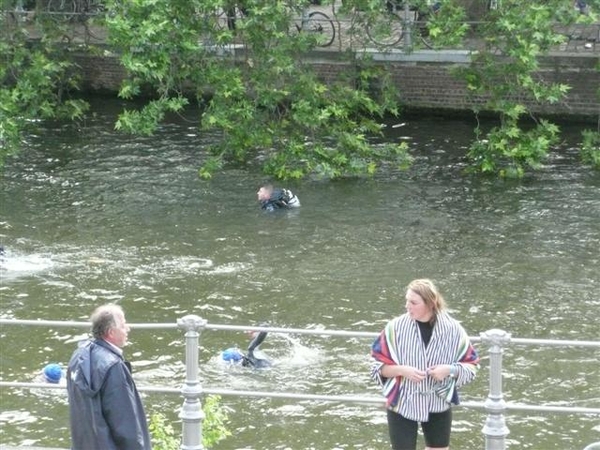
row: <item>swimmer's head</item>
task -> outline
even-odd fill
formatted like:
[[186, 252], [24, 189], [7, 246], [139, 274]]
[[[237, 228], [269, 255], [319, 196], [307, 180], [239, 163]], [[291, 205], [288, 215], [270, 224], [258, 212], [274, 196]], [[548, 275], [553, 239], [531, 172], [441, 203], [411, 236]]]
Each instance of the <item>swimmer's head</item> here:
[[45, 366], [43, 370], [43, 374], [47, 382], [56, 384], [60, 382], [62, 375], [62, 369], [60, 365], [55, 363], [52, 363]]
[[225, 350], [221, 353], [221, 357], [223, 361], [234, 363], [237, 363], [243, 360], [243, 355], [238, 348], [232, 347], [234, 348], [229, 348]]
[[267, 201], [269, 200], [274, 189], [272, 185], [265, 185], [260, 188], [257, 193], [258, 201], [263, 202], [263, 201]]

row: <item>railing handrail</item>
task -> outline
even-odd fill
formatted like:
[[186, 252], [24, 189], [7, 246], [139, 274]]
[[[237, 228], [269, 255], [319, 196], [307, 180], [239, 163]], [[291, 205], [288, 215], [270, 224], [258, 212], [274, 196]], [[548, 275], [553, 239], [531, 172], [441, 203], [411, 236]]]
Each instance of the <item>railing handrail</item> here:
[[[185, 331], [186, 378], [181, 389], [158, 387], [148, 387], [140, 386], [140, 390], [183, 394], [184, 400], [180, 415], [182, 422], [182, 438], [181, 449], [192, 450], [202, 450], [201, 436], [203, 415], [197, 412], [201, 406], [200, 397], [205, 394], [282, 398], [319, 401], [335, 401], [359, 403], [371, 403], [383, 406], [383, 399], [351, 395], [342, 396], [280, 392], [235, 391], [227, 389], [213, 389], [204, 387], [200, 383], [198, 375], [199, 364], [198, 360], [200, 332], [205, 330], [264, 331], [275, 333], [284, 333], [362, 337], [373, 338], [380, 333], [321, 329], [278, 328], [265, 326], [209, 324], [207, 320], [195, 315], [187, 315], [172, 323], [149, 323], [129, 324], [130, 328], [147, 329], [169, 329], [176, 328]], [[485, 424], [482, 430], [486, 439], [486, 450], [505, 450], [506, 444], [505, 439], [509, 432], [504, 413], [510, 409], [515, 410], [547, 412], [561, 412], [587, 414], [600, 414], [600, 408], [575, 407], [538, 405], [524, 405], [504, 402], [502, 388], [502, 358], [505, 346], [511, 343], [526, 344], [569, 346], [600, 347], [600, 341], [582, 341], [539, 339], [513, 339], [510, 333], [500, 329], [491, 329], [481, 333], [478, 338], [473, 336], [472, 341], [481, 341], [489, 346], [489, 392], [486, 402], [462, 402], [463, 407], [483, 408], [487, 413]], [[0, 325], [91, 327], [88, 321], [62, 321], [9, 319], [1, 318]], [[4, 382], [0, 380], [0, 386], [25, 387], [49, 387], [43, 384], [35, 383]]]
[[[550, 53], [560, 53], [573, 51], [577, 52], [582, 50], [581, 46], [588, 55], [597, 55], [600, 51], [598, 40], [600, 36], [600, 22], [584, 23], [572, 23], [565, 27], [558, 20], [555, 24], [557, 34], [565, 35], [565, 41], [554, 46]], [[311, 10], [319, 10], [327, 14], [330, 20], [334, 23], [340, 31], [336, 40], [341, 50], [343, 39], [354, 41], [346, 45], [354, 51], [362, 52], [370, 46], [369, 39], [366, 43], [359, 39], [354, 39], [353, 32], [346, 33], [342, 39], [341, 29], [346, 28], [353, 29], [356, 25], [361, 23], [361, 11], [346, 11], [342, 13], [338, 11], [312, 6]], [[66, 21], [74, 20], [73, 24], [85, 24], [88, 20], [96, 17], [98, 13], [90, 11], [84, 12], [54, 11], [37, 10], [34, 15], [56, 17], [64, 17]], [[480, 39], [473, 40], [472, 37], [480, 38], [478, 34], [471, 36], [466, 36], [461, 45], [443, 47], [446, 49], [463, 50], [471, 52], [479, 50], [481, 44], [477, 43]], [[27, 10], [17, 11], [13, 8], [0, 8], [0, 12], [8, 13], [17, 18], [17, 22], [26, 23], [26, 19], [35, 11]], [[95, 44], [99, 45], [106, 42], [106, 38], [101, 34], [97, 35], [92, 32], [91, 27], [85, 26], [85, 37], [92, 40]], [[413, 52], [404, 47], [410, 47], [405, 39], [398, 39], [398, 44], [389, 46], [388, 48], [401, 49], [408, 54]], [[462, 23], [474, 29], [481, 24], [485, 24], [487, 20], [464, 20]], [[216, 13], [217, 17], [221, 16], [221, 20], [225, 20], [224, 16]], [[413, 23], [423, 23], [422, 19]], [[410, 26], [406, 32], [410, 35]], [[362, 37], [362, 32], [357, 35]]]
[[[378, 336], [380, 332], [356, 331], [321, 329], [312, 329], [277, 327], [266, 327], [247, 325], [232, 325], [207, 323], [203, 328], [209, 330], [242, 331], [267, 331], [273, 333], [338, 336], [374, 338]], [[592, 347], [600, 348], [600, 341], [576, 340], [547, 339], [527, 338], [517, 338], [511, 337], [510, 343], [520, 345], [563, 346]], [[90, 328], [90, 323], [83, 321], [32, 320], [30, 319], [14, 319], [0, 318], [0, 325], [23, 325], [86, 328]], [[128, 326], [133, 329], [178, 329], [177, 322], [172, 323], [128, 323]], [[481, 336], [471, 336], [470, 339], [474, 342], [482, 342]]]
[[[332, 402], [355, 403], [372, 404], [378, 406], [384, 406], [386, 400], [380, 396], [338, 395], [305, 394], [289, 392], [236, 390], [219, 388], [202, 387], [203, 394], [226, 396], [269, 398], [280, 398]], [[506, 410], [523, 411], [552, 412], [587, 414], [593, 415], [600, 414], [600, 408], [586, 407], [576, 407], [545, 405], [534, 405], [511, 402], [505, 402]], [[65, 390], [67, 386], [47, 383], [32, 382], [0, 381], [0, 387]], [[153, 393], [181, 394], [181, 388], [176, 388], [160, 386], [147, 386], [139, 385], [138, 390], [142, 392]], [[486, 409], [486, 403], [477, 401], [462, 401], [457, 407], [479, 409]]]

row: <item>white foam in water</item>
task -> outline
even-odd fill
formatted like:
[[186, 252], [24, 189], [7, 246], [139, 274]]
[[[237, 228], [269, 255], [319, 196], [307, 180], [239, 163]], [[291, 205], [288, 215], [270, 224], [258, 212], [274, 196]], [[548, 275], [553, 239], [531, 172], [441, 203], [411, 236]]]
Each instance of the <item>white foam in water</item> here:
[[321, 354], [319, 350], [320, 349], [310, 348], [300, 343], [300, 341], [286, 334], [281, 334], [280, 337], [288, 341], [291, 345], [291, 350], [287, 353], [288, 357], [284, 359], [286, 365], [301, 366], [314, 364], [320, 360], [321, 360]]
[[181, 257], [163, 261], [159, 264], [165, 269], [175, 272], [197, 272], [198, 270], [202, 270], [212, 268], [214, 264], [212, 260], [207, 258], [187, 257]]
[[48, 270], [53, 267], [55, 263], [48, 255], [37, 253], [26, 255], [15, 254], [6, 250], [0, 261], [0, 268], [3, 279], [20, 277]]
[[230, 263], [224, 264], [214, 267], [211, 271], [211, 273], [218, 274], [227, 274], [239, 272], [243, 271], [248, 269], [249, 265], [239, 262]]

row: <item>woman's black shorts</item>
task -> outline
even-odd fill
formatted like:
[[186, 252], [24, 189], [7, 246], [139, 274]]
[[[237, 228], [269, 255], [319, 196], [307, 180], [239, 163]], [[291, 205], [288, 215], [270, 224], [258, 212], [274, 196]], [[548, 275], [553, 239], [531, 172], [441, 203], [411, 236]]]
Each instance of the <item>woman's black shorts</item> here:
[[[407, 419], [391, 410], [387, 410], [387, 415], [390, 438], [393, 450], [415, 450], [417, 444], [418, 422]], [[449, 446], [452, 421], [452, 411], [451, 408], [441, 413], [429, 413], [429, 421], [421, 423], [426, 445], [433, 448], [443, 448]]]

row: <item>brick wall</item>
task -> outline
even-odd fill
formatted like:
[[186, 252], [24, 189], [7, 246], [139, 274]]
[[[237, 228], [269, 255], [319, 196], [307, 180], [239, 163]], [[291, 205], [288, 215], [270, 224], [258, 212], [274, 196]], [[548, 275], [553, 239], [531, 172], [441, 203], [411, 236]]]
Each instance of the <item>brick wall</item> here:
[[[421, 61], [408, 60], [379, 62], [391, 66], [393, 73], [393, 78], [400, 91], [402, 106], [417, 109], [434, 109], [440, 111], [468, 111], [476, 104], [481, 104], [484, 99], [468, 97], [465, 83], [452, 74], [453, 69], [462, 65], [451, 61]], [[533, 112], [593, 121], [597, 121], [600, 114], [600, 105], [597, 91], [600, 85], [600, 73], [596, 68], [599, 58], [593, 55], [561, 55], [543, 59], [538, 76], [548, 81], [568, 84], [572, 87], [565, 100], [553, 105], [540, 105], [531, 100], [526, 102]], [[75, 60], [82, 70], [84, 91], [108, 93], [117, 91], [121, 81], [126, 74], [117, 57], [113, 55], [107, 54], [103, 56], [80, 55]], [[327, 58], [321, 55], [312, 62], [318, 74], [325, 80], [333, 80], [339, 75], [355, 69], [352, 62], [345, 62], [335, 58]]]
[[[385, 62], [392, 67], [394, 81], [400, 92], [402, 105], [411, 108], [456, 111], [468, 111], [473, 107], [484, 103], [485, 98], [469, 96], [465, 82], [453, 74], [453, 70], [461, 65], [450, 62]], [[554, 104], [539, 104], [533, 99], [523, 100], [532, 111], [543, 114], [564, 116], [597, 122], [600, 114], [600, 73], [595, 66], [600, 61], [597, 56], [561, 56], [543, 58], [537, 77], [551, 83], [562, 83], [571, 86], [566, 98], [561, 102]], [[324, 78], [331, 79], [336, 71], [348, 69], [347, 65], [322, 63], [317, 66], [317, 70]]]
[[99, 93], [113, 93], [118, 91], [121, 81], [126, 77], [126, 72], [117, 56], [108, 54], [104, 56], [95, 56], [84, 54], [75, 56], [74, 61], [79, 67], [83, 78], [82, 83], [82, 87], [84, 91]]

